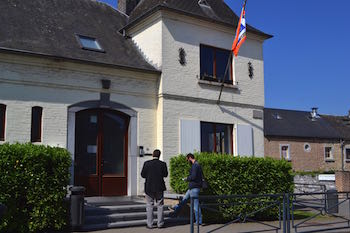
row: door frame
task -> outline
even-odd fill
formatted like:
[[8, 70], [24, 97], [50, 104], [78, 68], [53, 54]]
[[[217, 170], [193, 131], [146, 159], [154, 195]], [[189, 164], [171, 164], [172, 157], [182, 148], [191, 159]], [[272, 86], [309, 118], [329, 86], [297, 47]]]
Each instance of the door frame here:
[[114, 110], [125, 114], [129, 116], [130, 118], [127, 136], [127, 148], [128, 152], [127, 157], [127, 196], [134, 196], [138, 194], [138, 172], [137, 168], [138, 162], [137, 130], [137, 112], [131, 108], [126, 106], [125, 105], [110, 101], [108, 104], [101, 104], [101, 101], [97, 100], [95, 101], [86, 101], [77, 103], [72, 105], [68, 107], [67, 136], [67, 148], [71, 155], [72, 160], [72, 164], [70, 168], [70, 172], [71, 176], [70, 185], [74, 186], [74, 170], [75, 148], [75, 123], [76, 113], [83, 110], [92, 109], [103, 109]]

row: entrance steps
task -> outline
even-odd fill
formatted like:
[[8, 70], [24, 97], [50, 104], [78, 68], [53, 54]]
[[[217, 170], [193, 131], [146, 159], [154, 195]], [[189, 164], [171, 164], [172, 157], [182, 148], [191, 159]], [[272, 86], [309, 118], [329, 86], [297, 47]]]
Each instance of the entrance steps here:
[[[92, 198], [86, 198], [85, 209], [85, 221], [84, 225], [80, 231], [93, 231], [114, 228], [129, 227], [142, 226], [146, 226], [147, 218], [146, 208], [146, 204], [143, 199], [137, 198], [125, 197], [105, 198], [101, 197], [97, 198], [96, 197]], [[179, 222], [182, 223], [187, 223], [189, 219], [178, 218], [174, 218], [170, 217], [172, 212], [167, 205], [164, 205], [164, 216], [165, 224], [171, 224]], [[156, 227], [157, 215], [157, 210], [158, 209], [154, 208], [154, 223]]]

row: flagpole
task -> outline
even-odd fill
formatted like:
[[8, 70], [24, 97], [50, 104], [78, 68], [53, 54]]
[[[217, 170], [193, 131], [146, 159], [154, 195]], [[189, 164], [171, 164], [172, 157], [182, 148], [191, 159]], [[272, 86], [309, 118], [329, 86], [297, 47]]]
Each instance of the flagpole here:
[[[220, 103], [222, 93], [224, 85], [225, 78], [231, 61], [232, 64], [233, 53], [233, 49], [231, 49], [231, 50], [227, 64], [225, 71], [225, 73], [223, 79], [221, 83], [221, 87], [219, 97], [217, 101], [218, 106]], [[242, 15], [243, 14], [245, 14], [247, 0], [244, 0], [243, 6], [240, 18], [241, 21]], [[240, 20], [237, 26], [236, 38], [238, 38], [237, 35], [238, 36], [240, 32], [239, 33]], [[236, 40], [235, 38], [234, 42], [235, 44], [235, 40]], [[231, 74], [233, 75], [232, 72]]]
[[218, 106], [220, 103], [222, 93], [224, 85], [225, 78], [228, 71], [228, 69], [231, 62], [232, 64], [233, 52], [234, 51], [230, 50], [230, 53], [226, 67], [223, 79], [222, 79], [220, 92], [219, 97], [217, 101]]

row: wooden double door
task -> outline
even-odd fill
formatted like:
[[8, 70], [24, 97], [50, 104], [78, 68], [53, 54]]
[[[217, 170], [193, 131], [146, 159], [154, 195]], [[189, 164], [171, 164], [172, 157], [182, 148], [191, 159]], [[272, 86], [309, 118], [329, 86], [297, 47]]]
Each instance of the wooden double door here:
[[128, 134], [129, 116], [116, 111], [104, 109], [90, 109], [81, 111], [76, 113], [75, 130], [75, 159], [74, 163], [75, 167], [75, 185], [81, 185], [86, 187], [86, 196], [120, 196], [127, 195], [127, 174]]

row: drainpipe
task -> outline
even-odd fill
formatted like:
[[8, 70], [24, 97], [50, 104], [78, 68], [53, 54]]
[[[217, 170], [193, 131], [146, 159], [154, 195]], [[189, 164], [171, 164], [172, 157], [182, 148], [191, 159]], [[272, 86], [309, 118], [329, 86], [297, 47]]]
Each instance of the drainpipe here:
[[344, 162], [344, 148], [345, 142], [342, 138], [340, 141], [341, 151], [342, 166], [342, 171], [345, 171]]

